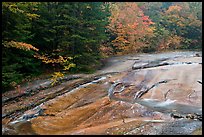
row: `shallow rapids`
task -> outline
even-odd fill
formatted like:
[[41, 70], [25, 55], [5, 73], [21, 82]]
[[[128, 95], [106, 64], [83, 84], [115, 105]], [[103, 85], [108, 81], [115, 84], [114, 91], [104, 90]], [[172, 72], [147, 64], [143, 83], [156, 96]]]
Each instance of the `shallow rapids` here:
[[[80, 86], [73, 85], [82, 79], [81, 77], [72, 81], [68, 81], [50, 89], [46, 89], [46, 93], [51, 94], [57, 92], [63, 93], [40, 104], [36, 107], [28, 110], [13, 120], [6, 117], [2, 119], [3, 123], [2, 130], [3, 134], [34, 135], [32, 134], [45, 135], [70, 135], [74, 134], [87, 135], [99, 134], [106, 135], [116, 135], [120, 134], [124, 135], [129, 134], [134, 135], [157, 134], [169, 134], [175, 132], [171, 134], [191, 134], [202, 126], [202, 122], [197, 119], [179, 118], [177, 119], [171, 116], [172, 113], [184, 116], [196, 113], [202, 116], [202, 57], [195, 57], [196, 52], [168, 52], [170, 53], [131, 55], [117, 57], [113, 57], [108, 60], [107, 65], [95, 73], [102, 75], [94, 80], [78, 85]], [[14, 109], [23, 101], [30, 98], [30, 95], [15, 104], [11, 102], [3, 106], [3, 110]], [[133, 66], [141, 68], [148, 63], [148, 68], [143, 69], [132, 69]], [[170, 65], [161, 65], [158, 63], [166, 63]], [[108, 75], [101, 74], [112, 72]], [[74, 88], [70, 89], [71, 84]], [[40, 93], [45, 91], [38, 91]], [[38, 95], [37, 93], [34, 97]]]

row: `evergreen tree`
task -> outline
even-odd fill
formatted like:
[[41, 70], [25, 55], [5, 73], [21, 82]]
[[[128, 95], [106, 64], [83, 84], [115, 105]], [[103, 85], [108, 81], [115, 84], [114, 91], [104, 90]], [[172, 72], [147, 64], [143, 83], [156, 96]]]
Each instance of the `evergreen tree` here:
[[37, 5], [37, 3], [12, 2], [3, 2], [2, 5], [2, 60], [2, 81], [3, 91], [7, 90], [8, 89], [13, 85], [14, 86], [19, 83], [20, 83], [22, 79], [26, 77], [28, 75], [32, 75], [38, 73], [39, 61], [32, 57], [34, 52], [30, 50], [32, 49], [37, 50], [36, 48], [29, 44], [29, 38], [30, 40], [33, 36], [33, 35], [30, 30], [31, 26], [31, 19], [35, 19], [39, 16], [37, 14], [33, 14], [32, 12], [35, 8]]

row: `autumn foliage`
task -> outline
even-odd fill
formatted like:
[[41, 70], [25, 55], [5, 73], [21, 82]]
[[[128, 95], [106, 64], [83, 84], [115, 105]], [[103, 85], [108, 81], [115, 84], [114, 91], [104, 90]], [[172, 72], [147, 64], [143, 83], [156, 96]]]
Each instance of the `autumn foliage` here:
[[108, 27], [108, 29], [112, 31], [116, 36], [116, 37], [112, 42], [118, 51], [119, 54], [123, 54], [132, 52], [136, 52], [148, 42], [145, 42], [144, 44], [143, 40], [147, 37], [151, 37], [153, 34], [154, 27], [150, 25], [154, 24], [149, 17], [150, 16], [145, 16], [142, 10], [138, 7], [137, 3], [123, 2], [125, 3], [115, 3], [111, 4], [111, 12], [110, 23]]
[[184, 2], [180, 2], [172, 5], [167, 8], [167, 10], [160, 14], [164, 17], [162, 17], [162, 22], [165, 28], [169, 31], [169, 35], [167, 39], [162, 43], [158, 46], [158, 50], [167, 49], [171, 49], [190, 48], [196, 48], [200, 46], [202, 42], [200, 41], [202, 40], [201, 35], [202, 21], [199, 17], [199, 7], [200, 7], [199, 3], [194, 2], [196, 3], [191, 2], [191, 3]]
[[54, 84], [57, 79], [62, 77], [68, 73], [81, 73], [94, 72], [95, 69], [101, 67], [103, 59], [108, 56], [142, 52], [154, 52], [168, 50], [184, 49], [199, 50], [202, 48], [202, 2], [82, 2], [75, 2], [2, 2], [2, 83], [4, 91], [19, 84], [25, 79], [29, 79], [44, 73], [48, 73], [52, 72], [51, 76]]
[[40, 50], [30, 44], [22, 42], [19, 42], [11, 41], [9, 42], [3, 42], [3, 45], [8, 48], [13, 47], [19, 49], [26, 50], [27, 51], [32, 50], [36, 51]]
[[153, 2], [155, 3], [147, 2], [124, 2], [122, 3], [118, 2], [110, 3], [111, 15], [109, 19], [110, 22], [107, 28], [109, 29], [112, 34], [112, 43], [115, 50], [117, 54], [125, 54], [133, 52], [154, 51], [172, 50], [179, 49], [196, 49], [201, 47], [202, 40], [201, 36], [202, 20], [202, 14], [201, 12], [202, 4], [198, 2]]

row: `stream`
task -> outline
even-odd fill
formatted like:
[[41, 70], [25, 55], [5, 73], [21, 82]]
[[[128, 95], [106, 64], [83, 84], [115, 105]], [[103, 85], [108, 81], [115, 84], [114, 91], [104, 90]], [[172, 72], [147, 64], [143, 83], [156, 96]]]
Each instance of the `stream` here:
[[[32, 96], [24, 95], [20, 96], [17, 103], [11, 96], [13, 91], [4, 95], [5, 100], [2, 106], [2, 114], [6, 114], [2, 119], [2, 134], [9, 135], [17, 134], [18, 135], [47, 135], [51, 134], [58, 135], [71, 134], [88, 135], [98, 134], [107, 135], [116, 135], [120, 134], [124, 135], [128, 134], [133, 135], [178, 135], [193, 134], [198, 131], [202, 133], [202, 53], [189, 51], [181, 52], [172, 52], [152, 54], [142, 54], [119, 56], [109, 58], [105, 66], [94, 74], [79, 75], [64, 81], [60, 84], [54, 87], [50, 87], [39, 89], [35, 91], [34, 87], [41, 84], [40, 82], [46, 83], [45, 79], [37, 82], [31, 86], [33, 95]], [[31, 102], [35, 102], [36, 105], [30, 108], [26, 106]], [[25, 89], [31, 91], [26, 86]], [[16, 110], [21, 113], [15, 113]], [[196, 54], [200, 54], [199, 58]]]

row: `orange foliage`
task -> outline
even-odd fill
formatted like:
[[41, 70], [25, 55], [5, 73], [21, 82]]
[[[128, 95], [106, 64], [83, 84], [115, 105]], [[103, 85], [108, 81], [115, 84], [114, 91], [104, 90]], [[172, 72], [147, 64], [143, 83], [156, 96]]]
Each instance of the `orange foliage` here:
[[103, 56], [109, 56], [113, 54], [113, 49], [110, 47], [103, 45], [101, 45], [100, 48], [100, 52], [101, 52]]
[[51, 85], [53, 86], [57, 81], [58, 83], [58, 79], [64, 77], [64, 74], [60, 72], [54, 72], [54, 73], [51, 78], [52, 82]]
[[195, 26], [198, 27], [202, 25], [202, 21], [197, 19], [197, 15], [193, 12], [190, 9], [189, 4], [185, 3], [178, 3], [177, 5], [173, 5], [168, 8], [168, 10], [163, 14], [168, 18], [169, 22], [174, 23], [181, 27], [191, 26]]
[[50, 58], [44, 55], [36, 54], [33, 56], [39, 59], [43, 61], [41, 62], [44, 62], [46, 64], [53, 64], [51, 65], [55, 66], [55, 64], [59, 64], [65, 68], [62, 70], [69, 70], [71, 68], [76, 66], [76, 64], [69, 62], [74, 58], [70, 57], [64, 57], [60, 56], [57, 58]]
[[183, 39], [181, 36], [173, 35], [174, 36], [170, 36], [166, 39], [164, 39], [161, 41], [159, 46], [158, 49], [158, 50], [162, 51], [160, 50], [174, 49], [178, 49], [181, 45], [181, 43]]
[[24, 50], [34, 50], [36, 51], [40, 50], [36, 48], [30, 44], [25, 43], [21, 42], [9, 41], [11, 42], [4, 42], [3, 45], [8, 48], [11, 47], [13, 47]]
[[172, 5], [174, 6], [170, 6], [166, 12], [166, 13], [177, 12], [181, 10], [182, 8], [183, 7], [176, 5]]
[[112, 41], [113, 45], [118, 49], [123, 52], [134, 52], [136, 51], [145, 45], [145, 43], [143, 43], [139, 40], [146, 36], [150, 36], [150, 38], [153, 34], [153, 29], [155, 29], [149, 25], [154, 24], [149, 17], [144, 15], [143, 11], [138, 7], [137, 3], [133, 2], [125, 2], [123, 3], [116, 3], [111, 5], [111, 12], [110, 23], [108, 27], [113, 33], [117, 34], [117, 38], [116, 39]]
[[70, 60], [73, 58], [69, 57], [64, 57], [60, 56], [56, 59], [53, 59], [46, 56], [44, 55], [36, 54], [33, 56], [39, 59], [43, 61], [41, 62], [47, 63], [45, 64], [53, 63], [51, 64], [55, 63], [62, 64], [68, 61], [68, 58]]
[[168, 47], [170, 48], [174, 48], [175, 49], [179, 48], [181, 42], [183, 38], [180, 36], [175, 35], [171, 37], [170, 37], [167, 43]]

